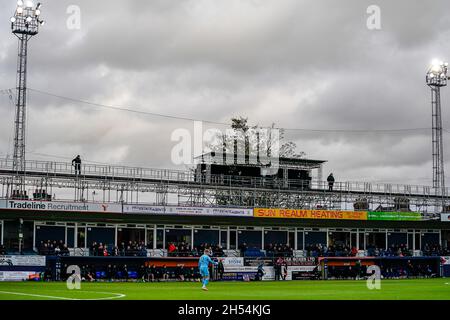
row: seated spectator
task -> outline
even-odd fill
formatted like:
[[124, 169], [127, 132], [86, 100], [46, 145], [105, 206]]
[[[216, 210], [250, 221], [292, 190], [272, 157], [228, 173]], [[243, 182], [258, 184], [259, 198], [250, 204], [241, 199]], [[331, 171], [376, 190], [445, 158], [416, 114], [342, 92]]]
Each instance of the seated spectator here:
[[96, 255], [99, 256], [104, 256], [104, 253], [105, 249], [102, 243], [99, 243], [99, 244], [96, 249], [97, 253]]
[[180, 264], [182, 265], [178, 265], [176, 269], [176, 273], [175, 274], [177, 279], [181, 281], [185, 281], [185, 272], [184, 265]]
[[125, 251], [126, 247], [124, 242], [121, 242], [120, 246], [119, 247], [119, 255], [121, 256], [125, 256]]
[[81, 277], [82, 281], [87, 281], [91, 282], [96, 280], [94, 278], [94, 274], [91, 270], [91, 268], [89, 265], [85, 265], [81, 267]]
[[156, 269], [154, 265], [150, 265], [152, 266], [147, 266], [145, 269], [145, 278], [148, 282], [152, 281], [151, 282], [155, 281], [155, 279], [157, 275]]
[[120, 255], [119, 250], [120, 249], [116, 246], [115, 246], [112, 251], [111, 254], [111, 256], [118, 256]]
[[223, 249], [221, 245], [216, 246], [213, 250], [214, 256], [217, 257], [224, 257], [226, 256]]
[[168, 249], [168, 255], [171, 256], [177, 251], [177, 248], [174, 243], [170, 243]]
[[106, 269], [105, 275], [106, 273], [106, 279], [111, 282], [115, 277], [114, 270], [112, 266], [110, 265], [108, 265]]
[[169, 273], [167, 268], [166, 265], [162, 265], [164, 266], [160, 268], [159, 273], [160, 279], [163, 281], [167, 281], [169, 278]]
[[246, 256], [245, 255], [245, 251], [246, 252], [248, 248], [246, 243], [245, 242], [241, 244], [238, 249], [239, 249], [242, 257]]
[[129, 271], [127, 265], [125, 264], [122, 269], [121, 271], [122, 279], [126, 282], [128, 282], [129, 278], [129, 273], [128, 273]]
[[137, 275], [137, 279], [143, 282], [146, 282], [146, 269], [144, 265], [141, 265], [138, 270]]

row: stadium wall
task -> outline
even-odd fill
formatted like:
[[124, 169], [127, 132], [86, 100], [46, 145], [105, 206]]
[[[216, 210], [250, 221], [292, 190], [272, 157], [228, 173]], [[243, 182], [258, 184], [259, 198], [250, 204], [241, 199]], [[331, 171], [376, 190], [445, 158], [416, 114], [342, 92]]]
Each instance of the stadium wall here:
[[[132, 205], [109, 205], [97, 204], [82, 211], [63, 211], [72, 208], [72, 204], [59, 204], [58, 210], [49, 209], [48, 204], [42, 206], [42, 202], [31, 204], [24, 202], [15, 202], [14, 209], [8, 208], [0, 209], [0, 240], [5, 245], [5, 239], [18, 238], [18, 222], [21, 218], [29, 230], [22, 230], [26, 243], [31, 243], [31, 249], [35, 249], [37, 241], [43, 238], [46, 230], [47, 234], [62, 237], [69, 247], [80, 247], [76, 240], [78, 231], [85, 229], [87, 236], [85, 242], [89, 242], [89, 234], [101, 234], [102, 240], [110, 245], [117, 245], [119, 229], [141, 229], [147, 244], [154, 249], [165, 249], [166, 240], [160, 246], [155, 239], [160, 230], [167, 236], [171, 230], [186, 230], [181, 232], [189, 236], [193, 242], [200, 237], [196, 235], [196, 230], [212, 230], [212, 234], [216, 233], [216, 241], [224, 243], [227, 249], [236, 249], [240, 241], [246, 237], [263, 248], [265, 241], [265, 233], [273, 234], [277, 232], [286, 234], [286, 241], [297, 250], [303, 250], [307, 241], [317, 241], [327, 245], [330, 243], [330, 237], [340, 233], [347, 233], [353, 240], [353, 245], [359, 242], [358, 249], [364, 248], [363, 239], [366, 233], [377, 233], [379, 237], [383, 238], [386, 246], [391, 242], [409, 242], [414, 250], [420, 249], [420, 243], [425, 241], [442, 243], [450, 241], [450, 223], [436, 220], [418, 220], [416, 213], [366, 212], [311, 210], [248, 208], [209, 208], [187, 207], [167, 207]], [[87, 248], [90, 243], [84, 243], [81, 247]], [[227, 244], [221, 240], [227, 236]], [[234, 234], [235, 240], [228, 240]], [[151, 236], [154, 243], [148, 243]], [[37, 228], [42, 228], [38, 233]]]

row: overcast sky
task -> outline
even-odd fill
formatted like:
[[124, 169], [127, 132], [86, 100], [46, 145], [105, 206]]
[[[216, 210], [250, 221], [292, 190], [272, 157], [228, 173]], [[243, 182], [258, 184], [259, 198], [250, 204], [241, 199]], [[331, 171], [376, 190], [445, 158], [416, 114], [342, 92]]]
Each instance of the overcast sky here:
[[[42, 16], [47, 23], [30, 43], [28, 84], [30, 88], [101, 104], [122, 106], [142, 111], [227, 123], [232, 116], [247, 116], [250, 123], [265, 126], [275, 122], [279, 127], [321, 130], [340, 130], [333, 132], [287, 130], [285, 139], [297, 142], [298, 150], [306, 152], [308, 158], [328, 160], [324, 173], [334, 172], [337, 180], [391, 182], [431, 185], [431, 130], [376, 132], [345, 132], [345, 130], [376, 130], [431, 128], [430, 90], [425, 83], [425, 73], [433, 58], [450, 60], [450, 0], [394, 0], [326, 0], [140, 0], [130, 1], [82, 0], [43, 0]], [[64, 161], [78, 154], [89, 161], [150, 167], [172, 167], [171, 150], [175, 144], [169, 137], [176, 128], [193, 129], [193, 122], [99, 108], [30, 91], [28, 103], [27, 158]], [[10, 32], [9, 20], [16, 7], [16, 0], [0, 0], [0, 81], [0, 89], [14, 88], [18, 42]], [[0, 95], [0, 157], [12, 153], [13, 121], [14, 109], [6, 95]], [[366, 11], [371, 4], [381, 8], [381, 30], [369, 30], [366, 23], [369, 16]], [[69, 29], [67, 7], [77, 5], [81, 10], [81, 29]], [[444, 127], [450, 130], [450, 88], [444, 88], [442, 94]], [[450, 133], [444, 133], [444, 144], [447, 171], [450, 178]]]

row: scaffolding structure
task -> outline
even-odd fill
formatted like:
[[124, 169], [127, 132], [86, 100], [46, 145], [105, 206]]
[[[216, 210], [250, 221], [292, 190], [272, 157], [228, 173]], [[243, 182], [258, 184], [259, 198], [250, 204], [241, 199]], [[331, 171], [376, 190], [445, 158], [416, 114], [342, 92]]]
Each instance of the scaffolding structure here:
[[[29, 191], [25, 200], [33, 200], [32, 194], [37, 190], [43, 190], [51, 196], [45, 200], [62, 201], [93, 202], [189, 206], [265, 207], [308, 209], [394, 211], [408, 211], [421, 212], [425, 218], [436, 219], [442, 211], [442, 203], [449, 204], [450, 198], [435, 194], [431, 186], [389, 184], [376, 184], [364, 182], [336, 182], [331, 192], [328, 188], [328, 182], [313, 180], [310, 188], [306, 190], [297, 188], [299, 181], [289, 180], [287, 184], [274, 184], [272, 179], [229, 176], [211, 177], [209, 184], [197, 179], [194, 172], [168, 169], [157, 169], [89, 164], [82, 164], [81, 175], [76, 175], [72, 164], [64, 162], [40, 161], [27, 160], [22, 174], [25, 187]], [[10, 192], [16, 173], [11, 159], [0, 159], [0, 199], [15, 199]]]

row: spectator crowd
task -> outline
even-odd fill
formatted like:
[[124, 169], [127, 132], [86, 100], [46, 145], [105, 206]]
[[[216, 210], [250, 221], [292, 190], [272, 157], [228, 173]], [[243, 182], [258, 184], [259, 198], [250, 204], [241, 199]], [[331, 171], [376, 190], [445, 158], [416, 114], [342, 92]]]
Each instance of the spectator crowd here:
[[[327, 246], [322, 244], [305, 245], [306, 256], [311, 257], [353, 257], [357, 255], [358, 251], [356, 247], [352, 247], [340, 244]], [[413, 256], [413, 250], [409, 249], [406, 244], [396, 244], [390, 246], [386, 249], [373, 245], [367, 245], [366, 249], [367, 253], [367, 256], [378, 257], [408, 257]], [[430, 245], [426, 243], [422, 250], [422, 256], [443, 256], [450, 255], [450, 250], [444, 249], [438, 244]]]
[[[419, 262], [417, 261], [413, 263], [410, 259], [406, 263], [402, 262], [383, 264], [379, 265], [382, 279], [395, 279], [418, 278], [429, 278], [437, 276], [436, 269], [431, 266], [428, 262]], [[368, 278], [367, 270], [367, 266], [362, 265], [359, 259], [355, 264], [346, 266], [328, 266], [328, 279], [337, 279], [342, 280]]]
[[305, 248], [308, 257], [347, 257], [356, 256], [358, 252], [357, 248], [341, 244], [332, 245], [328, 246], [321, 244], [314, 244], [310, 245], [306, 245]]
[[145, 244], [143, 241], [137, 242], [139, 241], [130, 241], [126, 243], [122, 241], [120, 245], [112, 247], [110, 250], [108, 246], [102, 243], [93, 242], [90, 248], [90, 255], [95, 256], [147, 256], [147, 253]]
[[64, 241], [62, 240], [56, 241], [58, 240], [47, 240], [45, 241], [41, 241], [38, 246], [38, 253], [41, 255], [47, 256], [51, 255], [58, 256], [68, 256], [70, 253], [68, 248]]
[[[144, 282], [179, 281], [187, 282], [200, 281], [201, 277], [198, 268], [191, 267], [187, 268], [181, 264], [177, 265], [176, 268], [169, 268], [165, 265], [160, 266], [150, 265], [138, 265], [129, 266], [125, 264], [123, 265], [108, 264], [104, 266], [82, 265], [80, 269], [82, 281], [86, 281], [91, 282], [96, 281], [119, 282], [127, 282], [131, 281], [138, 282]], [[61, 280], [66, 281], [69, 275], [62, 271], [61, 276]], [[66, 270], [68, 266], [64, 265], [62, 270]]]
[[223, 247], [217, 244], [213, 244], [203, 243], [197, 246], [191, 248], [190, 244], [183, 242], [180, 243], [169, 243], [167, 250], [168, 252], [168, 256], [173, 257], [198, 257], [203, 254], [204, 250], [209, 249], [213, 257], [226, 257]]
[[449, 256], [450, 254], [450, 250], [447, 248], [442, 248], [442, 246], [438, 244], [434, 244], [428, 245], [430, 244], [425, 244], [424, 249], [423, 247], [422, 254], [425, 256]]
[[374, 245], [368, 245], [367, 248], [367, 252], [368, 256], [383, 257], [405, 257], [412, 256], [413, 254], [412, 250], [408, 249], [407, 245], [405, 244], [399, 244], [397, 245], [392, 245], [386, 249], [381, 249]]
[[291, 247], [287, 244], [274, 244], [270, 243], [265, 248], [267, 257], [292, 257], [293, 255], [293, 248]]

